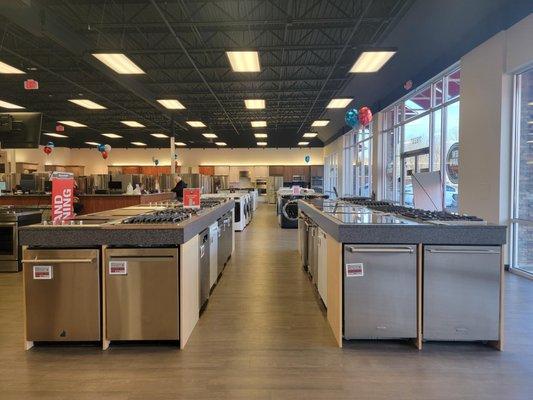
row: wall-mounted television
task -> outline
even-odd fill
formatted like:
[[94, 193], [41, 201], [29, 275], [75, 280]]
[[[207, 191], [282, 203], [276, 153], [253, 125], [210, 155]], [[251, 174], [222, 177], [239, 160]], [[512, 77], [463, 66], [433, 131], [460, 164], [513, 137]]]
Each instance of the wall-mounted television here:
[[42, 113], [34, 112], [5, 112], [0, 114], [0, 148], [37, 148], [39, 145], [41, 132], [42, 118]]

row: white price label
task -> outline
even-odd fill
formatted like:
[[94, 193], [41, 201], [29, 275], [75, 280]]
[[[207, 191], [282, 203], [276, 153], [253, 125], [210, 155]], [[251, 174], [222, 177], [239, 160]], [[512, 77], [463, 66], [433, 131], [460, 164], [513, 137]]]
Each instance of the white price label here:
[[127, 261], [110, 261], [109, 264], [109, 275], [127, 275]]
[[51, 280], [53, 277], [53, 267], [51, 266], [44, 266], [36, 265], [34, 266], [33, 267], [33, 279], [42, 280]]
[[346, 277], [360, 277], [364, 276], [364, 268], [363, 263], [349, 263], [347, 264], [346, 265]]

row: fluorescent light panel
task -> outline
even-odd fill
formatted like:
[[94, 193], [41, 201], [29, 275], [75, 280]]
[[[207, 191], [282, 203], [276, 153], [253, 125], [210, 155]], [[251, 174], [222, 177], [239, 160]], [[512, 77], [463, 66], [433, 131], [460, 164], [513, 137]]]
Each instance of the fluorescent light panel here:
[[12, 66], [1, 61], [0, 62], [0, 74], [25, 74], [25, 72]]
[[175, 99], [160, 99], [156, 101], [158, 102], [166, 108], [169, 109], [175, 109], [173, 110], [181, 109], [185, 109], [185, 106], [179, 101]]
[[120, 53], [94, 53], [93, 56], [113, 70], [119, 74], [144, 74], [146, 73], [131, 60], [125, 55]]
[[267, 126], [267, 122], [265, 121], [251, 121], [251, 126], [255, 128], [265, 127]]
[[152, 133], [151, 136], [162, 139], [164, 138], [168, 138], [168, 135], [160, 133]]
[[51, 133], [45, 132], [47, 133], [43, 133], [44, 135], [57, 138], [66, 138], [69, 136], [65, 135], [64, 135], [56, 133]]
[[207, 126], [203, 123], [204, 122], [199, 121], [186, 121], [186, 123], [192, 127], [197, 128], [203, 128]]
[[309, 144], [309, 142], [305, 141], [300, 141], [302, 142], [298, 142], [298, 146], [305, 146]]
[[304, 133], [303, 137], [306, 138], [313, 138], [317, 136], [319, 134], [315, 133], [309, 132], [308, 133]]
[[84, 99], [69, 99], [68, 101], [85, 108], [90, 109], [97, 109], [102, 110], [100, 109], [105, 109], [107, 108], [103, 106], [90, 100]]
[[182, 142], [175, 142], [175, 146], [186, 146], [186, 143]]
[[86, 142], [84, 143], [90, 145], [95, 146], [99, 146], [100, 144], [96, 142]]
[[136, 142], [132, 142], [130, 143], [136, 146], [146, 146], [146, 144], [142, 142], [140, 142], [134, 141]]
[[23, 109], [26, 108], [15, 104], [0, 100], [0, 107], [8, 109]]
[[119, 121], [123, 124], [129, 127], [142, 128], [146, 127], [142, 124], [136, 121]]
[[212, 133], [203, 133], [205, 134], [201, 134], [206, 138], [213, 139], [213, 138], [217, 138], [218, 136], [216, 134]]
[[316, 127], [323, 127], [328, 125], [330, 121], [328, 120], [315, 120], [312, 124], [311, 126]]
[[364, 51], [358, 58], [350, 70], [351, 73], [371, 73], [379, 71], [388, 60], [397, 52], [393, 51]]
[[263, 142], [257, 142], [257, 145], [260, 146], [267, 146], [267, 142], [261, 141]]
[[269, 136], [265, 133], [257, 133], [253, 135], [257, 138], [266, 138]]
[[122, 138], [122, 136], [117, 134], [111, 133], [103, 133], [102, 135], [109, 138], [113, 139], [117, 139]]
[[254, 51], [227, 51], [226, 54], [228, 58], [233, 71], [236, 72], [260, 72], [260, 66], [258, 52]]
[[214, 143], [218, 146], [225, 146], [228, 145], [224, 142], [216, 142]]
[[244, 100], [246, 108], [249, 109], [264, 109], [265, 107], [265, 100], [261, 99], [248, 99]]
[[60, 124], [72, 127], [80, 128], [81, 127], [87, 127], [87, 125], [76, 122], [76, 121], [67, 120], [65, 121], [58, 121]]
[[329, 103], [326, 108], [334, 109], [337, 108], [344, 108], [354, 99], [350, 98], [333, 98]]

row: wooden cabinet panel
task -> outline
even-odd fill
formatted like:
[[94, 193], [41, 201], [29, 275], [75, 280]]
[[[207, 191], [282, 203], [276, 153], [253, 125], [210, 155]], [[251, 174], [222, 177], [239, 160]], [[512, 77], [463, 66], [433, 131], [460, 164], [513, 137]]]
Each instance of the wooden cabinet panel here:
[[269, 176], [284, 176], [284, 166], [269, 166]]
[[323, 177], [324, 175], [324, 166], [322, 165], [314, 165], [310, 167], [311, 169], [311, 176]]
[[254, 173], [255, 179], [260, 178], [265, 178], [269, 176], [269, 170], [268, 166], [255, 166], [254, 169]]
[[214, 169], [214, 175], [221, 175], [228, 176], [229, 174], [229, 170], [230, 170], [229, 166], [215, 166]]
[[291, 166], [285, 166], [283, 171], [284, 182], [292, 182], [293, 172], [293, 167]]

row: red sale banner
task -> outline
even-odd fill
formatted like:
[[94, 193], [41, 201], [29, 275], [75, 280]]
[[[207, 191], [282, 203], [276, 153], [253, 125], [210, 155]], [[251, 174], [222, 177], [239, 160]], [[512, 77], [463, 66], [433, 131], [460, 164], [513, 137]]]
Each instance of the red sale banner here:
[[200, 208], [200, 204], [201, 192], [200, 188], [187, 188], [183, 189], [183, 207], [186, 208]]
[[73, 206], [74, 196], [74, 180], [72, 174], [64, 173], [54, 173], [51, 178], [52, 184], [52, 214], [51, 216], [53, 223], [61, 223], [61, 221], [72, 219], [74, 216]]

